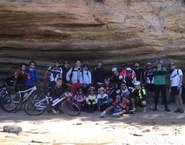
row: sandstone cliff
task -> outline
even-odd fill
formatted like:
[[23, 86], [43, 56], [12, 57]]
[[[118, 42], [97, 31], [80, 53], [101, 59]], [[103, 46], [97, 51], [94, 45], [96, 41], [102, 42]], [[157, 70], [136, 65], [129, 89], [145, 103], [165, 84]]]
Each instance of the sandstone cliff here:
[[185, 54], [185, 3], [181, 0], [104, 0], [102, 3], [94, 0], [0, 0], [0, 67], [1, 77], [11, 70], [15, 70], [18, 64], [22, 62], [27, 62], [31, 59], [38, 61], [38, 68], [41, 73], [44, 73], [40, 70], [46, 69], [55, 59], [68, 60], [72, 62], [79, 58], [93, 66], [95, 61], [100, 59], [103, 60], [107, 69], [116, 64], [120, 66], [126, 62], [140, 61], [142, 63], [155, 60], [157, 58], [163, 58], [165, 62], [172, 61], [176, 62], [181, 67], [185, 68], [185, 64], [184, 60]]

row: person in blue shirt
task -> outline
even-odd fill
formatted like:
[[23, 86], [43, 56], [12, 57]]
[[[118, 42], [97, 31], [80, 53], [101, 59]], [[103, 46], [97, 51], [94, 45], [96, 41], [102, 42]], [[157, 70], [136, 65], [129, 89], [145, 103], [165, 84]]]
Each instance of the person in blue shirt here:
[[39, 78], [37, 71], [35, 70], [36, 62], [34, 61], [30, 61], [29, 66], [30, 66], [28, 70], [25, 71], [31, 76], [31, 79], [27, 79], [26, 82], [26, 88], [28, 89], [33, 87], [36, 86], [36, 82], [40, 79]]

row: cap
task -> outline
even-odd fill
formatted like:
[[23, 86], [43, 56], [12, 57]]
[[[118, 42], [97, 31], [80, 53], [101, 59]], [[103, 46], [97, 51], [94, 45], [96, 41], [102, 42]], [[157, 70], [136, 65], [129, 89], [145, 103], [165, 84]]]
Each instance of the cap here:
[[88, 90], [89, 91], [93, 90], [94, 92], [95, 88], [96, 87], [91, 86]]
[[159, 59], [160, 60], [156, 60], [156, 64], [162, 64], [163, 62], [163, 61]]
[[140, 85], [141, 84], [140, 81], [135, 81], [134, 83], [135, 87], [136, 85]]
[[174, 62], [170, 62], [169, 65], [170, 66], [174, 66], [176, 64]]
[[151, 62], [147, 62], [146, 65], [147, 66], [151, 66], [153, 64]]
[[133, 70], [129, 67], [127, 67], [126, 70], [128, 71]]
[[117, 67], [113, 67], [112, 70], [113, 71], [117, 71], [118, 70]]

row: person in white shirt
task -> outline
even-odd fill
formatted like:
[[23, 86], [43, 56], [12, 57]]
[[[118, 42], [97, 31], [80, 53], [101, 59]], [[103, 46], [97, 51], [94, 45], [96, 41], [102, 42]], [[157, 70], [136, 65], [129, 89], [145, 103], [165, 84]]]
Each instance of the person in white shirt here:
[[182, 105], [183, 107], [183, 103], [181, 95], [182, 95], [182, 88], [183, 74], [181, 69], [177, 69], [175, 63], [171, 63], [170, 62], [169, 67], [173, 70], [170, 76], [170, 90], [172, 95], [174, 95], [175, 99], [176, 107], [177, 105], [177, 110], [173, 111], [176, 112], [183, 113], [184, 111]]
[[81, 63], [78, 59], [76, 62], [76, 66], [71, 68], [66, 75], [66, 79], [70, 84], [71, 82], [71, 91], [74, 95], [76, 93], [78, 88], [81, 87], [82, 83], [83, 85], [83, 79], [82, 75], [83, 76], [82, 72]]

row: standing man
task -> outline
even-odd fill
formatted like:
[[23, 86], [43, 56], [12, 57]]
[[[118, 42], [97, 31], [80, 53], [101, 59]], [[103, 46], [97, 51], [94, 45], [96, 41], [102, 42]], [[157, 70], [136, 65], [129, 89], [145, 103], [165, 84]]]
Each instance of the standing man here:
[[170, 63], [169, 67], [172, 69], [172, 72], [170, 76], [170, 83], [171, 81], [170, 86], [171, 94], [174, 95], [175, 99], [176, 107], [177, 105], [177, 110], [173, 111], [175, 112], [184, 113], [183, 107], [183, 103], [181, 95], [182, 95], [182, 88], [183, 74], [181, 69], [177, 69], [175, 63]]
[[50, 66], [47, 71], [46, 71], [44, 76], [44, 80], [46, 80], [48, 72], [50, 73], [49, 86], [49, 88], [51, 88], [55, 86], [56, 82], [58, 79], [58, 78], [62, 78], [62, 74], [63, 72], [61, 66], [60, 68], [60, 63], [57, 59], [57, 61], [55, 61], [55, 65], [54, 66]]
[[70, 69], [70, 66], [68, 61], [64, 61], [62, 68], [63, 72], [62, 75], [63, 85], [62, 83], [62, 88], [64, 92], [67, 91], [69, 86], [68, 85], [68, 81], [67, 83], [66, 76], [67, 74]]
[[163, 65], [162, 62], [163, 64], [162, 60], [157, 60], [156, 63], [156, 68], [154, 68], [153, 72], [154, 76], [155, 92], [155, 106], [153, 110], [153, 111], [157, 111], [158, 109], [158, 107], [159, 95], [161, 91], [161, 95], [162, 95], [165, 107], [164, 111], [170, 112], [168, 111], [170, 111], [167, 105], [167, 101], [166, 88], [166, 78], [167, 70], [166, 68], [161, 65]]
[[144, 71], [141, 67], [140, 69], [140, 64], [137, 62], [135, 62], [134, 65], [134, 69], [133, 70], [135, 71], [136, 75], [136, 80], [139, 81], [140, 81], [140, 82], [143, 86], [144, 78]]
[[29, 66], [31, 67], [27, 70], [26, 71], [29, 75], [29, 77], [30, 75], [32, 79], [28, 79], [27, 77], [26, 84], [26, 88], [28, 89], [33, 87], [36, 86], [36, 82], [40, 79], [39, 78], [37, 71], [35, 70], [36, 62], [34, 61], [30, 61]]
[[104, 84], [105, 75], [105, 71], [103, 67], [103, 62], [101, 61], [97, 61], [97, 66], [94, 68], [93, 73], [93, 83], [96, 89], [97, 89]]
[[136, 80], [136, 74], [134, 70], [132, 69], [127, 65], [125, 68], [125, 69], [122, 70], [120, 74], [120, 77], [119, 78], [124, 80], [122, 81], [127, 83], [126, 84], [129, 89], [134, 88], [134, 83]]
[[111, 79], [110, 78], [110, 82], [114, 85], [114, 88], [118, 89], [118, 87], [120, 87], [121, 82], [122, 84], [122, 79], [121, 81], [119, 77], [120, 75], [120, 74], [117, 68], [118, 67], [113, 67], [112, 69], [113, 75]]
[[76, 93], [78, 88], [81, 87], [82, 83], [83, 85], [83, 75], [82, 71], [83, 72], [81, 67], [81, 63], [78, 59], [76, 62], [76, 66], [71, 68], [68, 72], [66, 76], [67, 81], [71, 83], [71, 91], [74, 95]]

